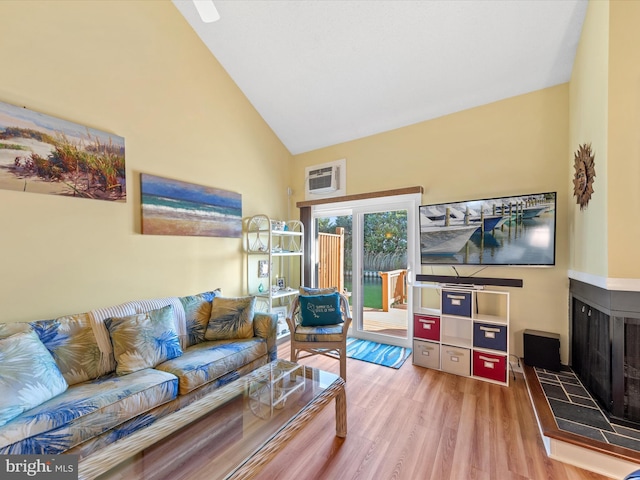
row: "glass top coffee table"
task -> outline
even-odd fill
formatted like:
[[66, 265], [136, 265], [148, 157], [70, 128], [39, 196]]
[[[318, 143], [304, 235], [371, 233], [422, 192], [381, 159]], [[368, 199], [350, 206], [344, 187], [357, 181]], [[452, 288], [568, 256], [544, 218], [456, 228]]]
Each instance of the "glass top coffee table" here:
[[208, 394], [176, 412], [161, 418], [152, 424], [79, 461], [79, 479], [157, 479], [201, 478], [213, 479], [246, 479], [254, 476], [309, 422], [334, 398], [336, 403], [336, 436], [345, 437], [347, 428], [345, 383], [341, 377], [328, 372], [278, 359]]

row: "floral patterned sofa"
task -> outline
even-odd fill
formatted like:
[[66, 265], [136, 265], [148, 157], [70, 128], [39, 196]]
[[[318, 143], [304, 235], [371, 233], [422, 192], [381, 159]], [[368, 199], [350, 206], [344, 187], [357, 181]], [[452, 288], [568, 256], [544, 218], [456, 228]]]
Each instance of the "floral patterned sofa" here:
[[83, 457], [177, 410], [196, 399], [276, 358], [276, 316], [254, 311], [255, 297], [226, 298], [217, 290], [191, 296], [135, 301], [50, 320], [0, 324], [0, 454], [47, 454], [74, 453]]

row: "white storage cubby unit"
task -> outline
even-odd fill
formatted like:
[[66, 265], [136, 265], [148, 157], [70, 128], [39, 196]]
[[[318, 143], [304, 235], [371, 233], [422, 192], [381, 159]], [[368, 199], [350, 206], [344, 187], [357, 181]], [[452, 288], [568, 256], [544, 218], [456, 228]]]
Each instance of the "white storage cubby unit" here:
[[425, 282], [415, 282], [414, 287], [413, 313], [414, 317], [413, 364], [508, 386], [509, 348], [509, 293], [504, 291], [487, 290], [480, 288], [469, 288], [436, 284]]
[[[300, 221], [296, 220], [281, 221], [272, 219], [266, 215], [254, 215], [247, 220], [245, 236], [246, 241], [245, 248], [247, 259], [247, 280], [248, 294], [257, 297], [256, 310], [282, 314], [290, 304], [293, 299], [298, 293], [300, 283], [303, 279], [304, 227]], [[278, 330], [278, 338], [284, 337], [290, 333], [283, 315], [279, 315]]]

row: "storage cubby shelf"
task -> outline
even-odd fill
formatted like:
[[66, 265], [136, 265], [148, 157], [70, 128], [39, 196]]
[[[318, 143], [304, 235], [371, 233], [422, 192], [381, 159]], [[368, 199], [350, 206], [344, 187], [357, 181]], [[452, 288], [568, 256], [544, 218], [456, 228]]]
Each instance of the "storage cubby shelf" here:
[[474, 320], [485, 322], [488, 322], [497, 324], [504, 325], [508, 324], [508, 319], [493, 315], [478, 314], [474, 316]]
[[413, 364], [502, 385], [508, 385], [509, 334], [509, 292], [490, 290], [482, 290], [418, 283], [413, 285], [414, 345]]
[[440, 315], [440, 311], [439, 309], [431, 308], [426, 308], [422, 308], [414, 309], [413, 312], [414, 314], [429, 315], [434, 315], [438, 316]]
[[442, 335], [441, 342], [443, 346], [448, 345], [458, 347], [471, 348], [471, 340], [466, 338]]

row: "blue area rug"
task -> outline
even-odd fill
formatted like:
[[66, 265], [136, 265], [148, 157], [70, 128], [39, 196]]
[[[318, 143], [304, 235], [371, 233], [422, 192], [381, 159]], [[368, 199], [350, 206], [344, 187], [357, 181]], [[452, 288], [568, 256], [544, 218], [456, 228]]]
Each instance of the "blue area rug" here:
[[411, 353], [412, 349], [378, 343], [371, 341], [347, 337], [347, 357], [393, 368], [399, 369]]

